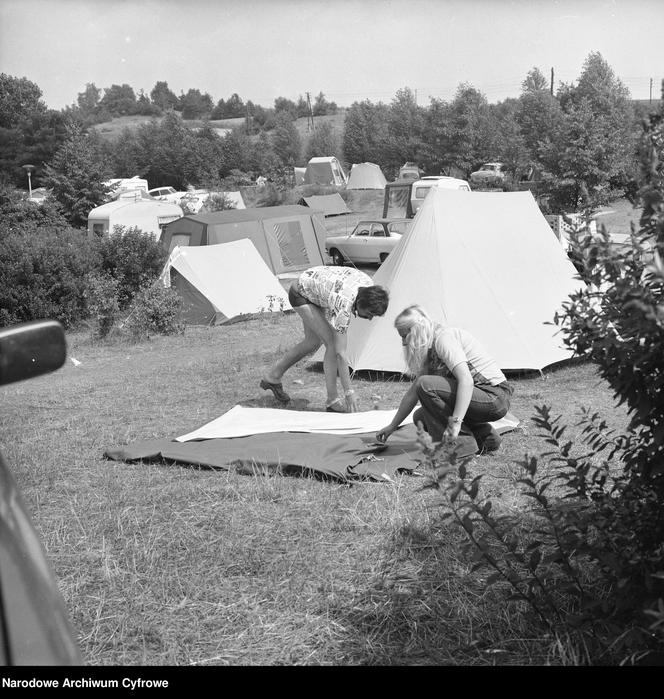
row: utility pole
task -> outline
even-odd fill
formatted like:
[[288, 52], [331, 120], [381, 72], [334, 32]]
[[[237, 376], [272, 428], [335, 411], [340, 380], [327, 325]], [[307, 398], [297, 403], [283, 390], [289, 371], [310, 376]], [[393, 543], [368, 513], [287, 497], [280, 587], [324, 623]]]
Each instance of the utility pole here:
[[550, 85], [550, 93], [552, 97], [554, 93], [554, 69], [552, 66], [551, 70]]
[[311, 103], [310, 98], [310, 93], [306, 91], [307, 103], [307, 131], [314, 131], [314, 125], [313, 112]]
[[650, 78], [650, 85], [649, 100], [650, 105], [652, 102], [652, 94], [653, 80], [654, 79]]

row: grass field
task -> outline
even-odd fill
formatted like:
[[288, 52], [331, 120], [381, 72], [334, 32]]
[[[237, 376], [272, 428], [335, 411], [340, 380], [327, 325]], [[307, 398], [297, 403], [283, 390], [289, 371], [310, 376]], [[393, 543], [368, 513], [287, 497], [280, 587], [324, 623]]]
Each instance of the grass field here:
[[[264, 369], [301, 333], [297, 315], [289, 313], [213, 328], [188, 328], [183, 336], [154, 338], [138, 344], [93, 341], [86, 331], [68, 333], [70, 363], [52, 375], [0, 389], [1, 447], [21, 488], [59, 580], [86, 663], [94, 665], [562, 665], [579, 663], [574, 649], [545, 634], [520, 606], [483, 587], [484, 580], [459, 551], [459, 531], [442, 525], [438, 518], [439, 494], [424, 488], [421, 476], [404, 476], [393, 483], [343, 485], [309, 478], [248, 476], [234, 472], [148, 463], [131, 464], [105, 460], [103, 450], [142, 439], [175, 437], [200, 426], [238, 404], [275, 407], [272, 397], [257, 386]], [[531, 419], [535, 405], [547, 404], [569, 424], [571, 438], [582, 406], [599, 411], [613, 427], [624, 427], [627, 418], [591, 364], [580, 364], [538, 374], [511, 376], [516, 388], [511, 410], [522, 422], [518, 429], [505, 436], [501, 451], [474, 459], [470, 471], [486, 474], [482, 486], [499, 510], [526, 513], [529, 505], [518, 489], [519, 460], [544, 448]], [[325, 403], [321, 365], [304, 360], [285, 376], [285, 387], [306, 409], [319, 410]], [[359, 377], [355, 383], [362, 406], [396, 407], [407, 383]], [[627, 220], [635, 213], [620, 205], [611, 216]]]

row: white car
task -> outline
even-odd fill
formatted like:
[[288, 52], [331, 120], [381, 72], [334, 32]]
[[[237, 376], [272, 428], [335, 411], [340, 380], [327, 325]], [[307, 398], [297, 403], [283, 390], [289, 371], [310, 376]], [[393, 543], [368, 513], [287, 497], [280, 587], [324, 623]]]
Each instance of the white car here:
[[167, 201], [171, 203], [179, 204], [182, 197], [186, 195], [187, 191], [178, 191], [169, 186], [170, 187], [159, 187], [148, 190], [148, 194], [154, 198], [163, 201]]
[[411, 207], [414, 215], [423, 202], [430, 189], [434, 187], [438, 188], [455, 189], [467, 191], [471, 191], [470, 185], [467, 181], [457, 178], [446, 176], [426, 176], [413, 183], [411, 193]]
[[493, 186], [502, 185], [506, 176], [503, 164], [499, 162], [490, 162], [482, 165], [479, 170], [472, 172], [470, 176], [471, 182], [478, 185]]
[[387, 257], [408, 230], [412, 224], [412, 219], [372, 219], [360, 221], [349, 235], [333, 236], [327, 239], [325, 245], [326, 251], [335, 265], [343, 265], [348, 262], [355, 264], [381, 264]]

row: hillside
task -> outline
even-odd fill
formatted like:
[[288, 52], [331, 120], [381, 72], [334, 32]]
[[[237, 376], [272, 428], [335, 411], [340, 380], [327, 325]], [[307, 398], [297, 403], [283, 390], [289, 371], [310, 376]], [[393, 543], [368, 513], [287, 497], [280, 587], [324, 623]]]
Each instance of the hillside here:
[[[125, 128], [134, 129], [141, 125], [155, 121], [160, 122], [163, 117], [136, 116], [120, 117], [95, 125], [94, 129], [104, 138], [108, 140], [116, 140]], [[336, 114], [313, 117], [314, 129], [317, 125], [327, 122], [331, 123], [334, 129], [340, 136], [342, 135], [345, 116], [345, 109], [339, 109]], [[211, 120], [207, 123], [214, 129], [231, 129], [243, 126], [245, 122], [244, 118], [233, 118], [235, 119]], [[305, 116], [296, 120], [296, 128], [304, 141], [311, 134], [311, 123]], [[203, 127], [204, 120], [184, 120], [185, 124], [191, 128]]]

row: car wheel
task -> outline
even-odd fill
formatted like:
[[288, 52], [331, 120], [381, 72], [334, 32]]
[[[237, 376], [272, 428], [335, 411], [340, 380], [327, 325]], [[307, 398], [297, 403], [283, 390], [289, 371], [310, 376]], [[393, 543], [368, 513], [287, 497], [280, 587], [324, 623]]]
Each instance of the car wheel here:
[[389, 254], [390, 253], [382, 253], [379, 255], [380, 263], [382, 264], [387, 258]]
[[340, 266], [344, 265], [345, 261], [343, 257], [340, 252], [336, 249], [332, 249], [330, 253], [332, 259], [334, 264]]

